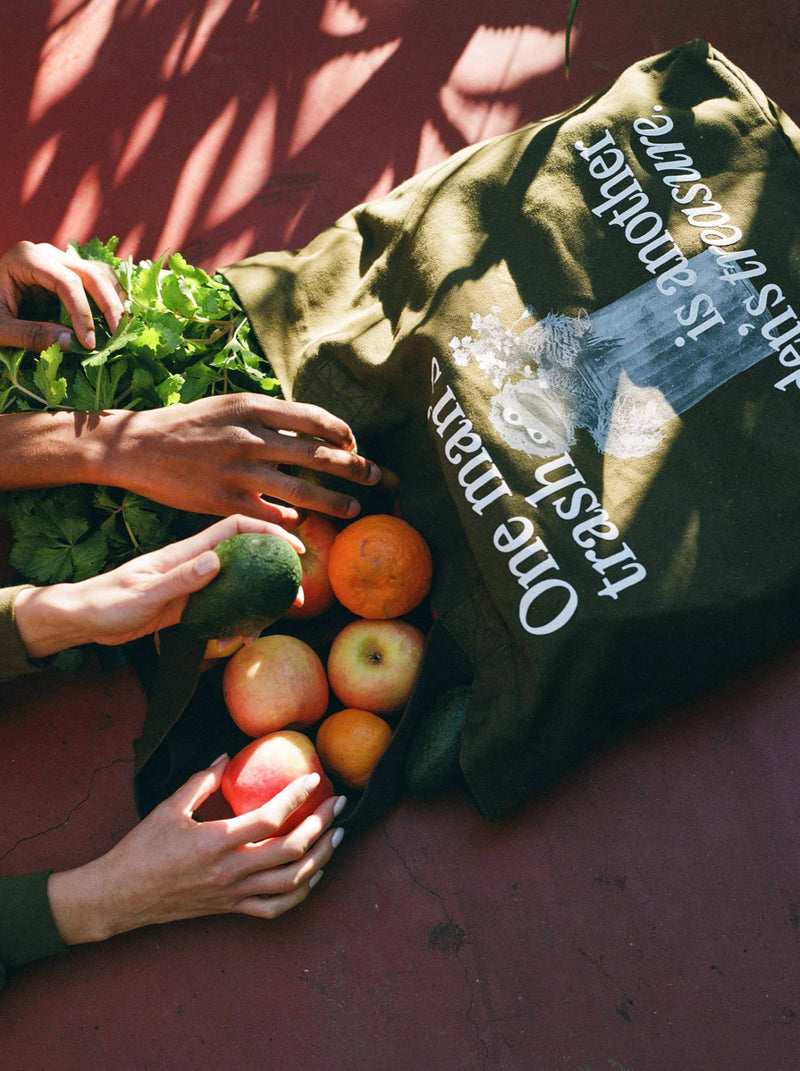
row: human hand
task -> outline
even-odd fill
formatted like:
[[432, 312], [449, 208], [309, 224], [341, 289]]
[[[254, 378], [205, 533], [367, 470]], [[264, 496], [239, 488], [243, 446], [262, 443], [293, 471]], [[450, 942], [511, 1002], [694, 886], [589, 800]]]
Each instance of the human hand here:
[[304, 549], [302, 541], [276, 525], [241, 516], [233, 516], [220, 521], [194, 536], [131, 560], [113, 570], [81, 582], [22, 589], [17, 596], [14, 606], [17, 628], [30, 658], [42, 658], [67, 648], [88, 643], [120, 645], [178, 622], [190, 593], [206, 585], [219, 572], [220, 562], [213, 550], [222, 540], [242, 532], [268, 532], [284, 538], [301, 554]]
[[273, 836], [287, 818], [304, 803], [318, 783], [318, 774], [303, 775], [259, 809], [234, 818], [197, 822], [192, 815], [220, 785], [228, 757], [224, 756], [196, 775], [160, 805], [103, 857], [75, 870], [54, 874], [49, 879], [48, 891], [54, 919], [66, 945], [102, 940], [139, 927], [202, 916], [232, 912], [271, 920], [302, 902], [321, 876], [343, 834], [341, 829], [326, 832], [345, 804], [344, 797], [330, 798], [285, 836]]
[[54, 293], [60, 298], [70, 316], [77, 339], [85, 349], [94, 349], [96, 341], [92, 314], [86, 292], [94, 299], [112, 331], [116, 328], [123, 311], [124, 294], [110, 265], [81, 258], [73, 249], [63, 251], [47, 243], [34, 244], [23, 240], [11, 248], [0, 259], [0, 346], [17, 347], [40, 351], [57, 342], [64, 350], [69, 348], [71, 337], [69, 330], [63, 325], [18, 319], [20, 305], [26, 293], [35, 296], [42, 290]]
[[224, 516], [235, 512], [279, 523], [295, 523], [298, 519], [297, 507], [345, 518], [355, 516], [360, 507], [356, 499], [281, 470], [289, 464], [366, 485], [377, 483], [381, 476], [378, 466], [355, 453], [354, 435], [346, 423], [320, 407], [249, 393], [238, 393], [200, 399], [192, 403], [136, 412], [115, 411], [100, 415], [96, 433], [108, 441], [93, 482], [122, 486], [164, 504], [184, 510]]

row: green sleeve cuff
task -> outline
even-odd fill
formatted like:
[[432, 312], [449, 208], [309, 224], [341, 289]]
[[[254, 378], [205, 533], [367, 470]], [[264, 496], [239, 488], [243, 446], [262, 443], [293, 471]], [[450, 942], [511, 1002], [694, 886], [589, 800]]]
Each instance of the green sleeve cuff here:
[[33, 672], [38, 668], [30, 661], [16, 626], [14, 615], [14, 604], [17, 594], [24, 588], [33, 585], [19, 585], [0, 588], [0, 680], [7, 680]]
[[47, 891], [48, 881], [51, 871], [47, 870], [28, 874], [0, 877], [0, 965], [4, 968], [15, 967], [65, 951], [65, 946], [54, 922]]

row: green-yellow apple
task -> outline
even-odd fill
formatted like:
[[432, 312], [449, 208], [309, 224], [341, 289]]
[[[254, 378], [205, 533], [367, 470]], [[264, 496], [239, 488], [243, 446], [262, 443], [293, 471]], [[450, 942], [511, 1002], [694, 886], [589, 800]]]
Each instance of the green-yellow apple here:
[[242, 647], [228, 660], [223, 676], [223, 696], [232, 719], [248, 735], [256, 737], [291, 726], [308, 727], [318, 721], [326, 711], [329, 699], [329, 688], [324, 665], [318, 655], [307, 643], [293, 636], [269, 633]]
[[274, 835], [279, 836], [294, 828], [326, 799], [334, 794], [333, 786], [323, 769], [312, 740], [301, 732], [287, 730], [268, 734], [249, 743], [231, 759], [222, 776], [221, 792], [235, 814], [239, 815], [255, 809], [270, 800], [298, 777], [310, 773], [319, 773], [320, 782], [303, 805], [291, 814]]
[[400, 710], [407, 702], [413, 690], [420, 668], [425, 640], [423, 632], [404, 618], [379, 619], [358, 619], [350, 622], [335, 636], [328, 655], [327, 670], [331, 689], [345, 706], [365, 709], [377, 714], [389, 714]]
[[302, 578], [301, 585], [304, 597], [302, 605], [294, 605], [284, 614], [288, 619], [303, 620], [319, 616], [333, 604], [335, 597], [328, 576], [328, 560], [331, 546], [339, 530], [332, 520], [319, 513], [310, 512], [297, 528], [296, 533], [305, 546], [305, 553], [301, 555]]

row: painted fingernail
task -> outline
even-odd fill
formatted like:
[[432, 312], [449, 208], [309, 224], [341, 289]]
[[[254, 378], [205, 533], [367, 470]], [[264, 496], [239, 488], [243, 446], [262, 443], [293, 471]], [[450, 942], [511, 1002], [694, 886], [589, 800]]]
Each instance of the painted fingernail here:
[[341, 814], [345, 807], [347, 802], [346, 796], [342, 795], [337, 798], [335, 802], [333, 812], [335, 817]]
[[218, 561], [216, 553], [210, 550], [200, 555], [195, 563], [195, 571], [197, 576], [205, 576], [216, 570], [218, 566]]
[[319, 870], [310, 878], [309, 883], [310, 890], [316, 886], [323, 876], [324, 871]]
[[333, 848], [337, 848], [341, 842], [344, 836], [344, 829], [338, 826], [333, 832], [331, 839], [331, 843]]
[[303, 783], [303, 788], [310, 793], [320, 782], [320, 775], [317, 773], [310, 773], [305, 776]]

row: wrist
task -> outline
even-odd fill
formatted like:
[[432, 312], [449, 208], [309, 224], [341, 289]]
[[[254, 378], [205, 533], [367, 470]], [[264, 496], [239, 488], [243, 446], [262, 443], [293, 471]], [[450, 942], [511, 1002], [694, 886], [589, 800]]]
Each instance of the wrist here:
[[109, 915], [109, 907], [96, 871], [96, 863], [91, 863], [75, 869], [51, 874], [48, 881], [47, 891], [52, 917], [63, 942], [66, 946], [104, 941], [117, 932]]
[[64, 583], [39, 588], [33, 587], [20, 589], [14, 604], [14, 618], [19, 635], [30, 659], [41, 659], [71, 647], [82, 645], [91, 641], [89, 631], [82, 623], [82, 602], [76, 591], [77, 585]]
[[125, 473], [126, 467], [126, 426], [135, 414], [125, 410], [107, 410], [94, 412], [73, 413], [73, 438], [75, 461], [78, 467], [79, 477], [73, 475], [67, 482], [75, 482], [116, 486], [127, 486]]

